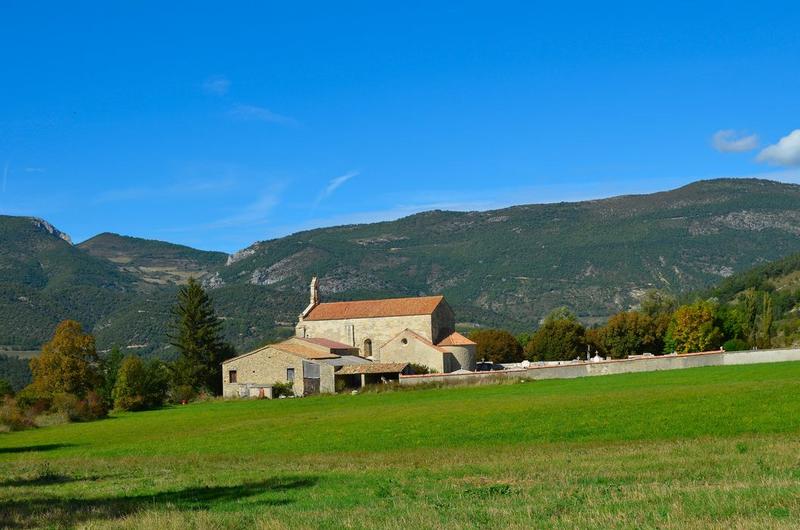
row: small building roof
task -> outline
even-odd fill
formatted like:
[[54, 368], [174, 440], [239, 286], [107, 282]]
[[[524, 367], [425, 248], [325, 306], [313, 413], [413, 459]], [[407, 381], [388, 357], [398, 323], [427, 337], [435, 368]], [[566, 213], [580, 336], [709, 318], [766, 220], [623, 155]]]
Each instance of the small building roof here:
[[369, 374], [394, 373], [401, 373], [408, 365], [408, 363], [371, 363], [365, 364], [348, 365], [344, 366], [334, 373], [336, 375], [346, 375]]
[[311, 342], [329, 349], [357, 349], [356, 347], [339, 342], [330, 339], [322, 338], [315, 338], [303, 337], [305, 338], [295, 337], [304, 341]]
[[439, 346], [459, 346], [476, 345], [476, 343], [472, 341], [463, 335], [457, 332], [453, 332], [453, 333], [443, 339], [436, 344]]
[[401, 316], [424, 315], [432, 314], [444, 298], [442, 295], [434, 296], [369, 300], [321, 303], [315, 306], [304, 316], [304, 320], [313, 321]]
[[324, 363], [333, 366], [338, 366], [370, 364], [373, 362], [368, 359], [353, 355], [343, 355], [336, 358], [328, 359], [324, 359], [320, 361]]
[[281, 351], [296, 355], [305, 359], [311, 360], [339, 358], [339, 355], [333, 353], [327, 348], [323, 349], [318, 347], [314, 347], [310, 344], [304, 344], [300, 341], [290, 339], [286, 341], [272, 345], [271, 347]]

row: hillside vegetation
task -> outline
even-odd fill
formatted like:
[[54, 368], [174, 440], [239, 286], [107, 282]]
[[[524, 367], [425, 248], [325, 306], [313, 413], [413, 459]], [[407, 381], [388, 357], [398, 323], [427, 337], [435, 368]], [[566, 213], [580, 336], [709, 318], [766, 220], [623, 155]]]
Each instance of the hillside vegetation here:
[[225, 337], [241, 351], [288, 333], [305, 303], [310, 276], [320, 276], [323, 296], [328, 300], [444, 293], [454, 308], [462, 330], [476, 325], [504, 327], [516, 332], [532, 331], [554, 307], [569, 306], [585, 324], [599, 323], [615, 312], [636, 306], [646, 289], [657, 288], [676, 294], [709, 288], [729, 275], [800, 251], [800, 186], [760, 180], [715, 180], [695, 183], [669, 192], [572, 203], [519, 206], [486, 212], [427, 212], [389, 222], [318, 229], [255, 244], [223, 261], [223, 255], [162, 243], [104, 233], [75, 247], [28, 218], [0, 217], [0, 311], [12, 317], [0, 324], [0, 344], [20, 349], [36, 349], [61, 319], [76, 318], [97, 336], [101, 350], [116, 344], [143, 354], [169, 357], [174, 354], [164, 343], [164, 324], [177, 287], [190, 274], [197, 275], [211, 291], [225, 324]]
[[0, 436], [0, 525], [19, 528], [88, 525], [94, 528], [245, 528], [508, 528], [691, 527], [696, 528], [793, 527], [800, 516], [800, 400], [800, 362], [696, 369], [540, 382], [266, 401], [208, 402], [148, 412], [120, 414], [103, 421], [55, 426]]

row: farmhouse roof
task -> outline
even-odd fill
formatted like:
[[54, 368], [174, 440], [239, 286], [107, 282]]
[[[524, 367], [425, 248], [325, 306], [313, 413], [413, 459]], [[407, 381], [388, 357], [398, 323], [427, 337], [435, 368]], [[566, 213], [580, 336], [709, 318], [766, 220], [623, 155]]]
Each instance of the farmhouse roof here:
[[434, 296], [353, 301], [320, 303], [315, 306], [304, 316], [304, 320], [312, 321], [319, 320], [335, 320], [365, 318], [422, 315], [431, 315], [444, 298], [442, 295]]
[[443, 339], [436, 344], [439, 346], [457, 346], [476, 345], [476, 343], [472, 341], [463, 335], [457, 332], [453, 332], [453, 333]]
[[293, 338], [283, 342], [270, 346], [281, 351], [296, 355], [309, 360], [338, 358], [339, 356], [331, 352], [330, 348], [321, 348], [317, 345], [308, 342], [304, 339]]
[[308, 341], [332, 350], [349, 349], [355, 349], [356, 347], [332, 340], [324, 338], [304, 338], [296, 337], [300, 340]]
[[370, 363], [368, 364], [364, 364], [348, 365], [344, 366], [336, 372], [336, 375], [376, 374], [387, 373], [398, 373], [403, 371], [409, 363]]

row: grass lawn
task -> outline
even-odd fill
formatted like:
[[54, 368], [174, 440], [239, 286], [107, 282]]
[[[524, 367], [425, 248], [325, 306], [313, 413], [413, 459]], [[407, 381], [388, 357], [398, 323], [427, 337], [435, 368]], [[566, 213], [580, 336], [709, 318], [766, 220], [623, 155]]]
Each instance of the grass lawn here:
[[334, 528], [593, 527], [796, 528], [800, 523], [800, 362], [673, 371], [497, 385], [318, 397], [291, 400], [211, 402], [148, 412], [119, 414], [100, 422], [62, 425], [18, 433], [0, 434], [0, 526], [20, 527], [53, 526], [164, 528]]

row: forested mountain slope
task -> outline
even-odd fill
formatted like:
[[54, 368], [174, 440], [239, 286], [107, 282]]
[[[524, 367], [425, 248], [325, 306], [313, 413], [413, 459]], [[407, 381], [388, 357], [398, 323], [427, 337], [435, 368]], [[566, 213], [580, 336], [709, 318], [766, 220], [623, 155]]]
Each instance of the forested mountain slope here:
[[614, 312], [636, 305], [644, 290], [655, 288], [681, 293], [709, 288], [734, 273], [800, 251], [800, 186], [753, 179], [724, 179], [699, 182], [667, 192], [582, 202], [517, 206], [488, 212], [426, 212], [395, 221], [317, 229], [258, 243], [231, 256], [112, 234], [102, 234], [75, 247], [35, 219], [0, 216], [0, 312], [15, 317], [16, 323], [0, 326], [0, 343], [28, 348], [48, 337], [58, 319], [77, 318], [96, 333], [101, 349], [116, 344], [142, 352], [169, 356], [164, 336], [176, 285], [192, 274], [202, 278], [214, 298], [229, 338], [241, 350], [288, 332], [306, 302], [309, 277], [320, 276], [323, 298], [342, 299], [445, 293], [460, 322], [504, 327], [519, 331], [536, 327], [540, 319], [555, 306], [567, 305], [587, 323], [600, 321]]

